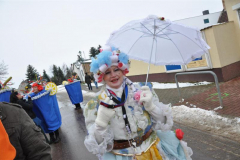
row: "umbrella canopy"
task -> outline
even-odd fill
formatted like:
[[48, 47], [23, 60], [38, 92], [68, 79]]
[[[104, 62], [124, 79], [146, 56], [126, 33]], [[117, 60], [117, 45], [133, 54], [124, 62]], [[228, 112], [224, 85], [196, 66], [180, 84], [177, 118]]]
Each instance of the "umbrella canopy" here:
[[190, 62], [194, 59], [202, 56], [210, 48], [202, 38], [201, 32], [195, 28], [189, 27], [166, 20], [162, 17], [152, 16], [148, 16], [147, 18], [139, 20], [135, 20], [130, 22], [126, 24], [118, 30], [112, 33], [108, 41], [107, 40], [107, 45], [113, 46], [128, 54], [130, 58], [143, 61], [149, 63], [156, 65], [181, 65], [186, 64]]

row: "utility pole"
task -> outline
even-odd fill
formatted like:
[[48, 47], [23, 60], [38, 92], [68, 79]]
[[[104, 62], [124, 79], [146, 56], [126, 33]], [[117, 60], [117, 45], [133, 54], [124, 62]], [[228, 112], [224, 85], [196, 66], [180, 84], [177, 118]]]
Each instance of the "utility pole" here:
[[84, 52], [83, 50], [84, 59], [86, 59], [86, 57]]
[[[85, 59], [85, 55], [83, 50], [84, 58], [83, 60], [82, 56], [82, 52], [80, 51], [79, 50], [79, 55], [78, 56], [80, 57], [78, 57], [81, 65], [83, 65], [84, 72], [86, 72], [85, 65], [83, 63]], [[86, 74], [82, 75], [85, 76], [85, 75]], [[81, 76], [81, 73], [80, 74]]]

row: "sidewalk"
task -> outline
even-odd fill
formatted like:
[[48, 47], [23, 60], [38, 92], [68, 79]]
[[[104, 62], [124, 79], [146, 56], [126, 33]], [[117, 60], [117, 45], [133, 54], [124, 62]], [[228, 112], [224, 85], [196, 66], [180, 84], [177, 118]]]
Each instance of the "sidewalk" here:
[[223, 103], [223, 108], [221, 109], [217, 109], [220, 105], [218, 97], [218, 93], [216, 88], [215, 83], [209, 85], [203, 86], [196, 86], [192, 87], [180, 88], [181, 93], [184, 100], [184, 102], [180, 103], [179, 102], [179, 98], [177, 89], [157, 89], [155, 90], [160, 100], [164, 103], [172, 103], [172, 105], [184, 105], [193, 108], [193, 107], [200, 108], [207, 110], [212, 110], [216, 109], [215, 111], [222, 115], [232, 117], [240, 117], [240, 109], [239, 105], [240, 101], [240, 77], [238, 77], [234, 79], [220, 84], [220, 90]]
[[[240, 117], [240, 77], [235, 78], [229, 81], [220, 83], [219, 85], [223, 104], [223, 108], [219, 110], [220, 103], [218, 98], [218, 94], [215, 83], [209, 84], [210, 85], [193, 86], [180, 88], [181, 94], [184, 101], [185, 102], [179, 103], [179, 97], [177, 88], [169, 89], [155, 89], [155, 91], [159, 98], [160, 102], [162, 102], [166, 104], [171, 102], [173, 106], [182, 105], [189, 106], [187, 107], [194, 108], [199, 108], [207, 110], [214, 110], [218, 113], [225, 116], [232, 117]], [[88, 89], [86, 85], [82, 85], [82, 89], [86, 91], [88, 91]], [[101, 87], [97, 90], [94, 85], [93, 88], [93, 92], [95, 92], [99, 91]]]

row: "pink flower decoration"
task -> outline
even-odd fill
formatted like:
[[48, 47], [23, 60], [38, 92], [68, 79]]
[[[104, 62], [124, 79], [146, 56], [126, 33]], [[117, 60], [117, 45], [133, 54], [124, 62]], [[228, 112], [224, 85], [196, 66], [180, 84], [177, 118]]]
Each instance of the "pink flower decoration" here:
[[138, 91], [134, 94], [134, 99], [138, 102], [139, 102], [141, 93], [143, 91], [140, 90]]

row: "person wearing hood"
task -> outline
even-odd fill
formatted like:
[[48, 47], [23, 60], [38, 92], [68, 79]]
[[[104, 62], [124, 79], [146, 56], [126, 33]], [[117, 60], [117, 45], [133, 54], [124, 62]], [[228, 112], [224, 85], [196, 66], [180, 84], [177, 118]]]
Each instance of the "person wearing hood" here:
[[36, 116], [32, 109], [33, 109], [33, 103], [30, 96], [28, 96], [28, 100], [23, 99], [23, 96], [15, 90], [13, 90], [10, 96], [10, 103], [15, 103], [21, 105], [22, 107], [26, 112], [32, 119], [36, 118]]
[[[3, 160], [14, 160], [12, 159], [19, 160], [52, 160], [51, 153], [51, 149], [49, 145], [45, 142], [43, 134], [41, 132], [40, 128], [36, 126], [32, 120], [20, 105], [14, 103], [0, 102], [0, 159]], [[9, 139], [11, 144], [9, 144]]]
[[59, 129], [62, 123], [61, 116], [57, 100], [56, 95], [50, 95], [50, 91], [45, 90], [41, 85], [37, 83], [33, 83], [32, 85], [33, 93], [29, 94], [31, 97], [33, 101], [33, 110], [36, 115], [41, 121], [41, 126], [45, 133], [49, 133], [50, 137], [50, 144], [53, 143], [58, 143], [60, 140], [59, 133]]

